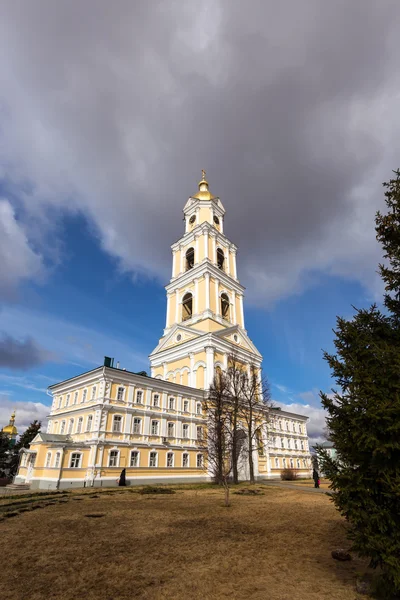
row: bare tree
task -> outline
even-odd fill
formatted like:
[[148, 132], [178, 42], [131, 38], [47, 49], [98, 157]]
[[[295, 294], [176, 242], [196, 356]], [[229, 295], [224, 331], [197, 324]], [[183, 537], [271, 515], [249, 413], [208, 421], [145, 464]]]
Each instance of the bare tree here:
[[241, 395], [239, 405], [239, 418], [241, 422], [245, 426], [247, 437], [247, 450], [248, 458], [250, 483], [255, 483], [254, 464], [254, 451], [264, 453], [264, 444], [263, 440], [268, 436], [268, 424], [270, 420], [270, 410], [272, 407], [270, 388], [267, 379], [261, 377], [260, 369], [254, 365], [249, 365], [248, 371], [242, 373]]
[[215, 482], [224, 487], [225, 493], [225, 505], [230, 506], [229, 493], [229, 480], [232, 470], [232, 450], [231, 446], [232, 438], [230, 428], [231, 419], [230, 406], [229, 380], [225, 372], [218, 371], [210, 388], [208, 395], [203, 404], [208, 418], [206, 431], [203, 436], [202, 445], [206, 455], [206, 460], [204, 467], [210, 472], [212, 477]]

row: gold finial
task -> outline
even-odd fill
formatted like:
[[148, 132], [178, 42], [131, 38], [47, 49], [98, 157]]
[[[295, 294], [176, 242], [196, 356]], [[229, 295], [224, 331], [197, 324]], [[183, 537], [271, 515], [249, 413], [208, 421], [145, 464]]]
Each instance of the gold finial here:
[[206, 180], [206, 172], [203, 168], [202, 170], [202, 179], [205, 180]]
[[192, 198], [194, 198], [202, 200], [215, 200], [216, 198], [211, 194], [209, 190], [209, 186], [208, 182], [206, 178], [206, 172], [203, 168], [202, 171], [202, 178], [200, 182], [198, 184], [198, 189], [199, 189], [198, 193], [192, 196]]

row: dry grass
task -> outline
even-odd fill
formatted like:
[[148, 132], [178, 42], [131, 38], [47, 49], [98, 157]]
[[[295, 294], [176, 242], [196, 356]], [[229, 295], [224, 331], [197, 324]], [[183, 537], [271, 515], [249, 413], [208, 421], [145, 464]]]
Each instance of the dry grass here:
[[[100, 492], [96, 495], [72, 493], [68, 501], [15, 516], [0, 523], [0, 552], [3, 557], [1, 576], [2, 597], [12, 600], [42, 600], [46, 599], [79, 600], [122, 600], [134, 598], [164, 600], [244, 599], [283, 600], [356, 600], [355, 590], [356, 571], [364, 571], [364, 565], [357, 560], [340, 564], [329, 556], [332, 549], [347, 546], [342, 521], [326, 495], [265, 486], [261, 496], [232, 495], [232, 506], [224, 509], [222, 491], [214, 489], [180, 490], [174, 495], [149, 496], [121, 491], [110, 494]], [[104, 514], [97, 519], [84, 516]]]

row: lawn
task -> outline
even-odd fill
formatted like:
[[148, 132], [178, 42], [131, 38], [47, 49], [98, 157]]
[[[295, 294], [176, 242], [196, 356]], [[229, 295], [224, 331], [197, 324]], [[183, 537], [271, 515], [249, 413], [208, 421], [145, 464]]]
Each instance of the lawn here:
[[[258, 486], [264, 493], [258, 496], [231, 495], [232, 505], [225, 509], [221, 490], [213, 488], [193, 489], [178, 489], [175, 495], [142, 495], [130, 489], [108, 493], [104, 491], [80, 493], [75, 492], [56, 498], [57, 503], [45, 506], [30, 512], [28, 502], [22, 506], [24, 512], [0, 522], [1, 581], [2, 597], [8, 600], [81, 599], [93, 600], [158, 599], [195, 600], [231, 598], [235, 599], [292, 600], [356, 600], [355, 581], [357, 572], [366, 568], [358, 559], [341, 564], [331, 558], [331, 549], [347, 546], [343, 522], [326, 495], [288, 489]], [[98, 518], [85, 516], [91, 514], [104, 515]], [[2, 500], [0, 508], [4, 511], [6, 500]]]

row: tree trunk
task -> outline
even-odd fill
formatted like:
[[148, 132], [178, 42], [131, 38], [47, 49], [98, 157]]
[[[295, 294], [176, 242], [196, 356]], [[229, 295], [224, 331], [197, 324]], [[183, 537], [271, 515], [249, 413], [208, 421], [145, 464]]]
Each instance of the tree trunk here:
[[237, 428], [237, 402], [235, 399], [234, 407], [234, 411], [232, 424], [233, 428], [232, 435], [232, 468], [233, 480], [234, 484], [239, 484], [238, 467], [238, 451]]
[[255, 482], [254, 472], [253, 449], [253, 441], [252, 418], [252, 411], [250, 411], [248, 425], [248, 443], [249, 445], [248, 450], [249, 472], [250, 480], [250, 484], [254, 484]]
[[226, 476], [223, 478], [223, 482], [225, 494], [225, 507], [229, 507], [230, 505], [230, 492], [229, 487]]

